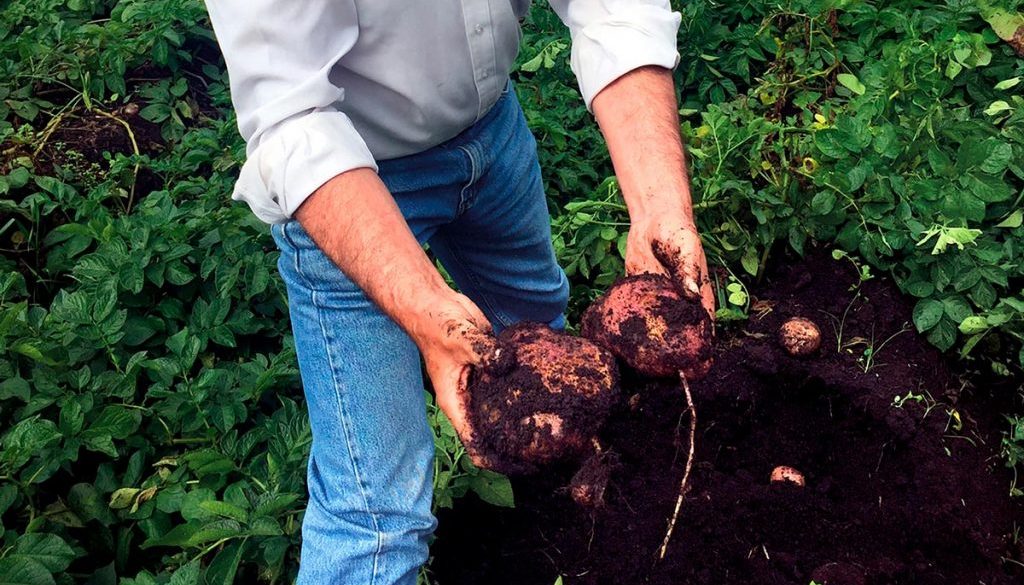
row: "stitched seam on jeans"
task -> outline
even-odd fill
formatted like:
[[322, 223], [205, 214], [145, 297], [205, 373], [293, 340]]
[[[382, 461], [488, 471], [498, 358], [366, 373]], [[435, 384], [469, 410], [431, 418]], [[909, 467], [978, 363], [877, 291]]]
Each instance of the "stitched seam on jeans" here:
[[457, 211], [457, 216], [463, 214], [468, 207], [468, 200], [467, 193], [479, 178], [478, 173], [478, 167], [476, 159], [471, 150], [466, 146], [461, 145], [457, 148], [464, 153], [470, 162], [470, 178], [460, 191], [460, 199]]
[[292, 222], [289, 222], [282, 225], [281, 231], [286, 241], [292, 249], [294, 259], [293, 264], [294, 271], [304, 284], [311, 292], [315, 290], [310, 280], [305, 274], [302, 268], [301, 257], [301, 250], [293, 238], [288, 232], [287, 226]]
[[340, 423], [345, 436], [346, 447], [365, 510], [372, 520], [373, 526], [377, 541], [377, 546], [373, 556], [373, 563], [370, 585], [376, 584], [378, 573], [378, 565], [383, 546], [383, 537], [377, 515], [372, 512], [366, 487], [363, 482], [358, 463], [358, 456], [355, 450], [349, 420], [344, 409], [334, 356], [332, 349], [333, 339], [329, 334], [324, 322], [322, 307], [317, 300], [317, 291], [311, 289], [311, 302], [316, 309], [318, 321], [325, 344], [328, 361], [328, 365], [330, 369]]
[[[502, 312], [496, 309], [481, 285], [481, 281], [476, 274], [463, 259], [456, 247], [452, 245], [452, 242], [448, 241], [448, 247], [454, 260], [472, 282], [479, 292], [480, 297], [487, 308], [498, 320], [504, 327], [508, 327], [513, 324], [508, 316]], [[446, 240], [450, 240], [446, 236]]]

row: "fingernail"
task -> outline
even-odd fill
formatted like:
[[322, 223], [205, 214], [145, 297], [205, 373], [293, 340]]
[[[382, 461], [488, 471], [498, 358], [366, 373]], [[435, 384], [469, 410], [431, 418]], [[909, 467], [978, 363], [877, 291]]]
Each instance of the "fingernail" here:
[[686, 282], [686, 287], [688, 291], [696, 295], [700, 295], [700, 289], [696, 282], [692, 280]]

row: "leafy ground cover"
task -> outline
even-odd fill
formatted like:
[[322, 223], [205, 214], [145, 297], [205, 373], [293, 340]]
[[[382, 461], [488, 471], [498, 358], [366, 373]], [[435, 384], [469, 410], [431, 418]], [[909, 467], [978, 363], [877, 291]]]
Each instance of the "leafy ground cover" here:
[[[0, 13], [0, 544], [0, 574], [17, 583], [174, 583], [287, 582], [296, 568], [309, 432], [301, 399], [283, 289], [275, 273], [276, 252], [265, 227], [228, 198], [243, 152], [228, 98], [226, 73], [198, 0], [8, 0]], [[773, 264], [822, 245], [833, 249], [865, 278], [886, 273], [913, 302], [911, 327], [960, 361], [968, 376], [1020, 377], [1024, 357], [1024, 214], [1024, 63], [1004, 37], [1020, 2], [803, 0], [729, 2], [679, 2], [683, 128], [690, 150], [699, 222], [717, 271], [721, 322], [742, 324], [752, 313], [752, 288]], [[521, 101], [540, 145], [558, 254], [573, 282], [572, 318], [620, 273], [627, 220], [598, 131], [581, 103], [568, 67], [568, 39], [556, 17], [538, 2], [526, 26], [517, 81]], [[446, 507], [470, 490], [496, 505], [513, 503], [508, 480], [472, 469], [445, 420], [430, 406], [437, 442], [436, 505]], [[1004, 451], [1011, 466], [1024, 459], [1024, 422], [1018, 400], [1008, 400]], [[850, 339], [836, 348], [870, 367], [890, 331]]]

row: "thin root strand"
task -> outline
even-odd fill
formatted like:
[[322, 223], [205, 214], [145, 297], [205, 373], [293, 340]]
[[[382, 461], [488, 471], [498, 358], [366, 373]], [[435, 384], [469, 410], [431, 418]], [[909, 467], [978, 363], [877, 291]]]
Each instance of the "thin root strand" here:
[[687, 402], [687, 408], [690, 415], [689, 444], [689, 450], [684, 472], [674, 510], [658, 554], [659, 561], [664, 558], [676, 524], [686, 492], [693, 464], [695, 452], [695, 440], [697, 420], [697, 416], [691, 392], [685, 375], [680, 371], [680, 378]]

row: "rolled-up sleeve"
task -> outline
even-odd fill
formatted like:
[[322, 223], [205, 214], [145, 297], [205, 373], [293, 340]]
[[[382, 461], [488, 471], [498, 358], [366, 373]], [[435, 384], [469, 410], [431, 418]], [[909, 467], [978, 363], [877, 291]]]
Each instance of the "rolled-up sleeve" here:
[[571, 66], [578, 80], [582, 95], [589, 110], [595, 96], [615, 79], [639, 67], [654, 65], [672, 69], [678, 64], [677, 34], [681, 19], [678, 13], [672, 11], [668, 0], [549, 0], [552, 6], [570, 30], [572, 39]]
[[207, 0], [207, 8], [228, 67], [232, 98], [238, 117], [239, 129], [247, 144], [247, 155], [232, 197], [246, 202], [259, 218], [268, 223], [284, 223], [312, 192], [338, 174], [358, 167], [377, 168], [372, 154], [347, 115], [338, 108], [345, 98], [344, 91], [330, 80], [331, 69], [354, 45], [359, 33], [354, 0], [308, 0], [300, 2], [283, 2], [272, 0]]

